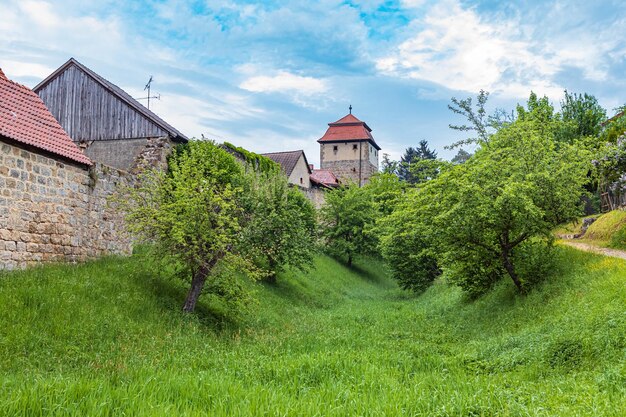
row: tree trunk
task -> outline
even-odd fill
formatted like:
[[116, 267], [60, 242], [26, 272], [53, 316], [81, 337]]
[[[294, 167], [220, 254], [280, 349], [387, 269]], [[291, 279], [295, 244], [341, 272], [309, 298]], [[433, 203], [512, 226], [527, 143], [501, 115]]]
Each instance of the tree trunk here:
[[511, 258], [510, 250], [503, 248], [502, 251], [502, 258], [504, 267], [516, 286], [519, 292], [524, 292], [524, 289], [520, 280], [514, 268]]
[[203, 265], [198, 270], [194, 275], [192, 279], [191, 286], [186, 299], [185, 303], [183, 307], [183, 311], [189, 313], [193, 312], [195, 308], [197, 302], [207, 278], [210, 270], [207, 266]]
[[352, 266], [352, 260], [353, 262], [352, 255], [353, 254], [349, 254], [348, 257], [347, 265], [350, 267]]

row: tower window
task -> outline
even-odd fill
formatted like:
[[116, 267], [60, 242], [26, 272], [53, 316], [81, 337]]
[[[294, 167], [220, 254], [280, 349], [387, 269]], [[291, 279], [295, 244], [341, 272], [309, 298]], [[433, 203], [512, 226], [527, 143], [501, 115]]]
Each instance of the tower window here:
[[300, 180], [300, 184], [303, 184], [303, 179], [301, 176]]
[[336, 145], [333, 146], [333, 151], [336, 151], [334, 152], [338, 151], [338, 146]]
[[357, 150], [358, 147], [357, 144], [353, 144], [353, 150]]

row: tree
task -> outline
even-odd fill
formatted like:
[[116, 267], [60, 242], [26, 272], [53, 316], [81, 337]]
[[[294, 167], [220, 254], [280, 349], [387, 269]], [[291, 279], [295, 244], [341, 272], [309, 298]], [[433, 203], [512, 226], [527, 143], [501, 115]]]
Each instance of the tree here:
[[335, 256], [346, 257], [348, 266], [351, 266], [355, 257], [376, 251], [376, 241], [374, 236], [368, 232], [375, 219], [375, 210], [369, 195], [353, 184], [327, 192], [326, 201], [321, 210], [322, 235], [328, 251]]
[[385, 153], [384, 152], [383, 157], [381, 164], [381, 172], [387, 174], [393, 174], [397, 175], [399, 163], [397, 161], [391, 160], [389, 154]]
[[562, 144], [558, 147], [553, 133], [559, 130], [560, 119], [547, 115], [545, 106], [535, 106], [537, 100], [531, 100], [531, 105], [523, 117], [494, 134], [466, 163], [457, 165], [430, 184], [438, 198], [432, 200], [435, 207], [430, 211], [438, 213], [433, 222], [436, 233], [440, 264], [451, 280], [473, 295], [481, 294], [502, 276], [509, 276], [519, 291], [524, 292], [544, 273], [552, 244], [551, 230], [558, 224], [576, 218], [581, 209], [580, 198], [582, 194], [590, 159], [587, 151], [574, 145]]
[[596, 98], [592, 95], [585, 93], [582, 94], [570, 93], [566, 89], [564, 99], [561, 103], [561, 111], [562, 117], [565, 122], [572, 122], [574, 127], [573, 134], [574, 137], [581, 137], [590, 136], [597, 137], [600, 133], [602, 129], [602, 124], [606, 119], [606, 110], [600, 106]]
[[461, 164], [467, 162], [467, 160], [473, 155], [466, 151], [461, 148], [462, 149], [459, 149], [456, 155], [452, 158], [451, 162], [454, 164]]
[[411, 179], [413, 184], [418, 184], [435, 179], [443, 172], [450, 168], [452, 162], [436, 159], [420, 159], [410, 166], [410, 173]]
[[411, 165], [416, 162], [422, 160], [434, 160], [437, 156], [437, 152], [429, 149], [427, 140], [421, 140], [417, 148], [410, 147], [406, 149], [398, 167], [398, 175], [400, 179], [411, 183], [415, 182], [411, 169]]
[[434, 207], [431, 197], [435, 197], [423, 189], [428, 187], [411, 189], [398, 200], [394, 211], [387, 216], [382, 218], [378, 225], [380, 237], [380, 248], [383, 259], [401, 288], [417, 292], [425, 290], [441, 273], [434, 244], [436, 229], [431, 225], [435, 214], [428, 211]]
[[475, 109], [471, 97], [460, 100], [452, 96], [451, 103], [447, 108], [454, 113], [463, 116], [469, 124], [456, 125], [450, 124], [451, 129], [463, 132], [474, 132], [475, 136], [460, 140], [446, 147], [446, 149], [453, 149], [460, 146], [469, 145], [480, 145], [487, 142], [493, 133], [510, 124], [515, 120], [515, 112], [508, 113], [502, 109], [496, 109], [492, 115], [488, 115], [485, 107], [490, 93], [481, 89], [476, 98]]
[[243, 208], [246, 214], [245, 221], [241, 235], [243, 250], [246, 255], [255, 260], [255, 264], [265, 271], [268, 281], [275, 282], [277, 274], [289, 266], [304, 270], [311, 266], [314, 247], [314, 236], [316, 224], [314, 208], [308, 199], [298, 190], [289, 186], [287, 178], [280, 172], [258, 172], [250, 170], [247, 175], [242, 200]]
[[242, 297], [242, 288], [236, 281], [236, 274], [228, 274], [230, 265], [253, 274], [254, 270], [245, 259], [240, 256], [237, 246], [243, 212], [238, 202], [243, 188], [243, 168], [230, 154], [209, 141], [192, 141], [177, 151], [169, 158], [169, 171], [149, 170], [140, 175], [136, 185], [128, 188], [122, 193], [124, 197], [120, 202], [125, 213], [128, 229], [141, 239], [155, 245], [158, 254], [181, 264], [190, 277], [190, 287], [183, 308], [184, 312], [193, 312], [207, 280], [211, 281], [209, 287], [215, 292], [236, 300]]

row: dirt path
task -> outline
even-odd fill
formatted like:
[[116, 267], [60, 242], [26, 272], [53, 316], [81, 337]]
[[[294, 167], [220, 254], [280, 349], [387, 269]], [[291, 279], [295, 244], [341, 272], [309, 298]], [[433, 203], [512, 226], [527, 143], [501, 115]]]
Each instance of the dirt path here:
[[580, 250], [600, 254], [606, 256], [624, 259], [626, 259], [626, 251], [595, 246], [587, 243], [571, 241], [572, 240], [562, 240], [562, 243]]

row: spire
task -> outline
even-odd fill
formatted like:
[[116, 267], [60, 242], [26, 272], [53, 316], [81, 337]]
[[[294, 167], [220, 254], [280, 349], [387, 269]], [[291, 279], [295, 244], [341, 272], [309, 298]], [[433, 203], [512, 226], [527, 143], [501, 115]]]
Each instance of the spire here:
[[352, 106], [350, 103], [349, 108], [349, 114], [352, 114]]

